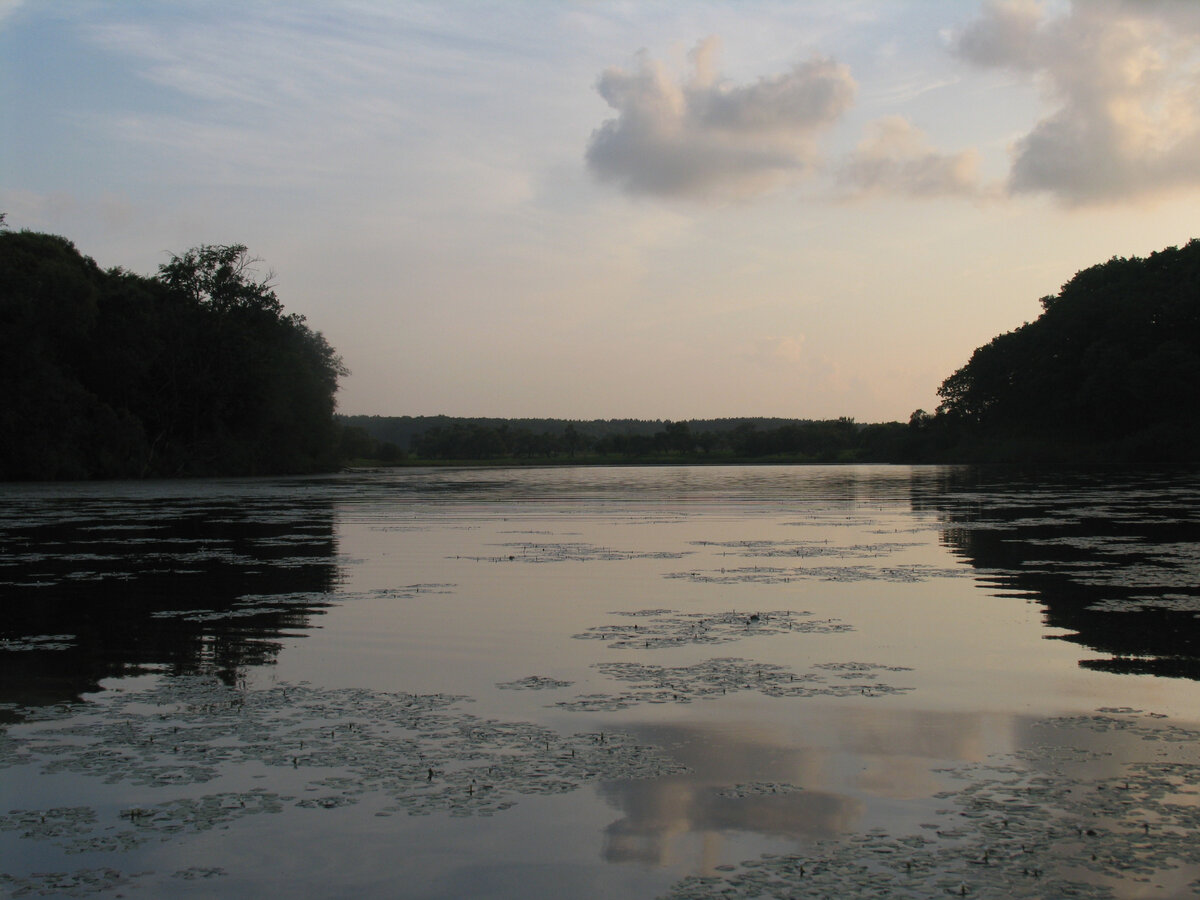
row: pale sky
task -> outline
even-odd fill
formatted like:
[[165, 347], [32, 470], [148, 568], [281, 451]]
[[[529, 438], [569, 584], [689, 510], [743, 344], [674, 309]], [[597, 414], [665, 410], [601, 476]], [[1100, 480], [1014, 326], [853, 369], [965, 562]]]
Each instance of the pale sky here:
[[1077, 271], [1114, 256], [1141, 255], [1200, 236], [1200, 3], [1193, 0], [1083, 0], [1074, 3], [859, 0], [600, 2], [256, 2], [244, 0], [0, 0], [0, 206], [11, 227], [63, 234], [100, 264], [151, 274], [171, 255], [202, 243], [245, 243], [275, 277], [281, 301], [329, 339], [352, 372], [338, 395], [342, 413], [578, 418], [851, 417], [863, 422], [905, 420], [915, 408], [935, 409], [937, 386], [994, 335], [1022, 325]]

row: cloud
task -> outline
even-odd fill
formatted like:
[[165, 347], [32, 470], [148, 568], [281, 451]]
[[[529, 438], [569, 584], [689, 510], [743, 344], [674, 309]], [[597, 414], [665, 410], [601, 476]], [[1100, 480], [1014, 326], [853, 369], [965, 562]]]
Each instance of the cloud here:
[[918, 197], [932, 197], [952, 195], [978, 196], [983, 193], [978, 172], [979, 154], [973, 148], [953, 154], [942, 154], [931, 148], [922, 132], [902, 117], [891, 116], [869, 124], [867, 136], [845, 160], [837, 173], [837, 182], [852, 194], [892, 193]]
[[1046, 192], [1073, 206], [1130, 200], [1200, 186], [1200, 5], [1166, 0], [1091, 0], [1074, 3], [1066, 12], [1054, 16], [1033, 0], [995, 0], [957, 36], [953, 47], [961, 57], [979, 66], [1007, 69], [1033, 76], [1055, 109], [1015, 143], [1008, 188], [1012, 194]]
[[13, 15], [23, 4], [25, 0], [0, 0], [0, 25], [6, 19]]
[[630, 193], [691, 198], [752, 196], [811, 171], [819, 160], [816, 136], [835, 122], [853, 101], [856, 86], [846, 67], [830, 59], [814, 59], [797, 64], [787, 73], [736, 86], [721, 78], [716, 69], [717, 39], [711, 38], [698, 44], [689, 57], [693, 71], [686, 78], [678, 79], [643, 50], [633, 71], [609, 67], [597, 81], [597, 91], [618, 114], [593, 132], [586, 153], [587, 164], [599, 179], [615, 183]]

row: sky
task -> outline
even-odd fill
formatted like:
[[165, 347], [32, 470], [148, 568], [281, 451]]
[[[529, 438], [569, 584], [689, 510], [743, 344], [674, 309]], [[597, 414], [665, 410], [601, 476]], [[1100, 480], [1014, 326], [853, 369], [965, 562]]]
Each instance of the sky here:
[[62, 234], [100, 264], [152, 275], [173, 254], [201, 244], [247, 244], [284, 304], [330, 340], [351, 372], [338, 391], [339, 410], [347, 414], [670, 419], [763, 416], [893, 421], [937, 406], [936, 387], [991, 338], [1038, 317], [1040, 303], [1080, 270], [1115, 256], [1142, 256], [1200, 235], [1200, 4], [1190, 0], [834, 0], [459, 2], [192, 0], [0, 0], [0, 206], [9, 227]]

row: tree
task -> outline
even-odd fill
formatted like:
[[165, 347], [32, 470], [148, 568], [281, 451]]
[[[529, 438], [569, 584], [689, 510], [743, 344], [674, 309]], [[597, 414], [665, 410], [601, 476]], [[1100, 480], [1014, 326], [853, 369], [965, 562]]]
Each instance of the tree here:
[[172, 258], [153, 279], [116, 269], [103, 271], [63, 237], [0, 228], [0, 352], [5, 360], [0, 411], [0, 480], [299, 472], [333, 468], [337, 462], [337, 433], [333, 419], [336, 384], [346, 370], [323, 336], [307, 327], [302, 316], [286, 314], [268, 279], [257, 279], [244, 245], [204, 246]]
[[159, 279], [174, 296], [199, 313], [191, 347], [198, 403], [192, 408], [191, 438], [224, 467], [247, 474], [308, 471], [332, 466], [337, 457], [337, 431], [333, 419], [338, 379], [348, 371], [322, 335], [308, 328], [302, 315], [286, 315], [268, 277], [256, 278], [255, 262], [244, 245], [202, 245], [160, 266]]
[[1033, 322], [999, 336], [974, 351], [968, 363], [944, 381], [940, 388], [939, 420], [952, 420], [968, 439], [985, 439], [995, 446], [999, 439], [1015, 439], [1045, 447], [1055, 444], [1109, 446], [1108, 460], [1135, 460], [1152, 433], [1156, 443], [1172, 442], [1174, 459], [1195, 458], [1195, 440], [1200, 433], [1200, 293], [1200, 241], [1193, 240], [1182, 248], [1168, 248], [1144, 258], [1115, 258], [1076, 274], [1057, 295], [1042, 298], [1043, 313]]

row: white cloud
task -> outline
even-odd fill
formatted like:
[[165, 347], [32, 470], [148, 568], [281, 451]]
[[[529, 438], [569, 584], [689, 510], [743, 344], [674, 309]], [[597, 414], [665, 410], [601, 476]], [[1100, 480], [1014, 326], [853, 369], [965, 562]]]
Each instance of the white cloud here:
[[852, 102], [856, 88], [847, 68], [830, 59], [815, 59], [796, 64], [788, 73], [744, 85], [732, 85], [719, 76], [716, 65], [717, 41], [713, 37], [698, 44], [690, 56], [693, 73], [680, 79], [642, 50], [635, 71], [610, 68], [601, 75], [596, 89], [618, 115], [606, 121], [591, 135], [586, 158], [591, 171], [600, 179], [616, 183], [630, 193], [696, 198], [750, 196], [810, 171], [819, 160], [815, 137], [835, 122]]
[[980, 66], [1003, 68], [1033, 75], [1055, 109], [1015, 143], [1008, 188], [1012, 193], [1049, 192], [1070, 206], [1121, 201], [1200, 186], [1200, 5], [1166, 0], [1101, 0], [1077, 2], [1058, 16], [1031, 0], [995, 1], [956, 37], [955, 48], [961, 57]]
[[868, 125], [868, 135], [846, 159], [837, 173], [838, 182], [854, 195], [886, 192], [921, 197], [953, 195], [980, 196], [983, 192], [978, 171], [979, 153], [971, 149], [952, 154], [942, 154], [931, 148], [923, 133], [904, 118], [892, 115]]

